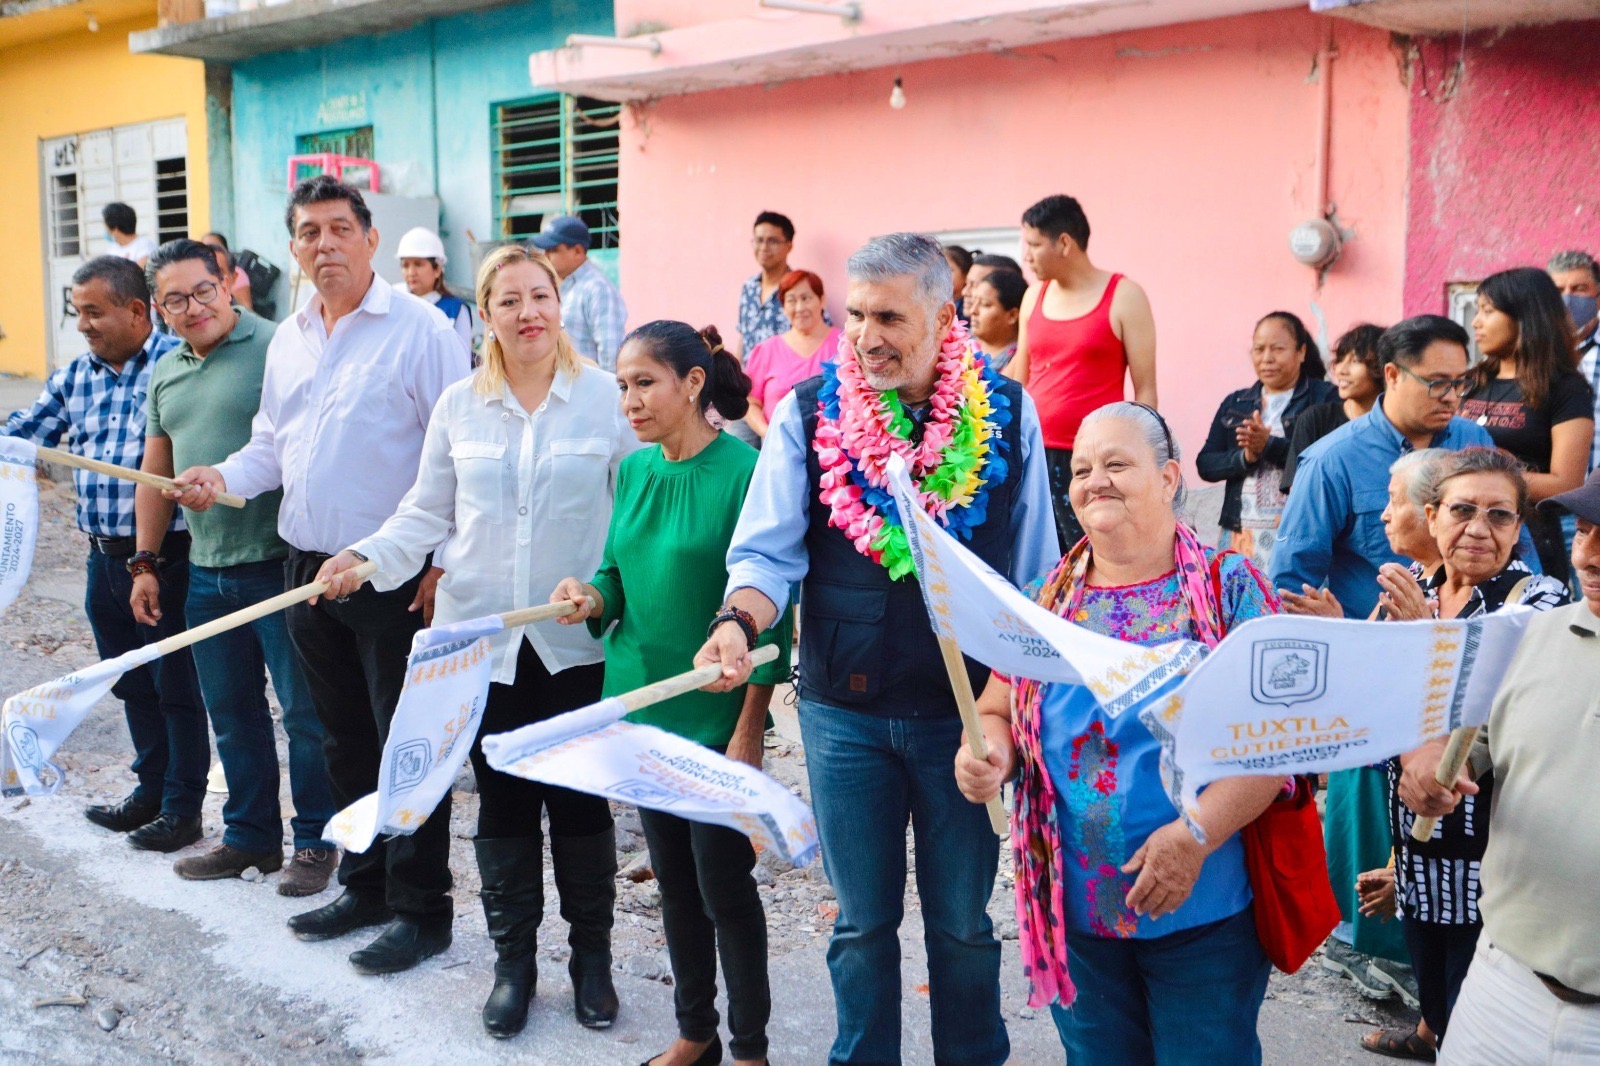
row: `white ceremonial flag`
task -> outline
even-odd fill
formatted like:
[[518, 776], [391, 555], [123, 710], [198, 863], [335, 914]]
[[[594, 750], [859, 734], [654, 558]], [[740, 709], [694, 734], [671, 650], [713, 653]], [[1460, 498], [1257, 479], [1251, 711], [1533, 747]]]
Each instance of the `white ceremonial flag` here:
[[451, 788], [478, 732], [494, 668], [488, 639], [505, 628], [500, 616], [490, 616], [421, 630], [415, 635], [407, 663], [407, 674], [382, 754], [377, 791], [361, 798], [334, 816], [325, 829], [326, 838], [356, 852], [365, 852], [379, 835], [410, 835], [420, 827]]
[[[155, 660], [162, 654], [157, 645], [151, 644], [69, 675], [39, 685], [6, 699], [0, 710], [0, 794], [9, 797], [24, 794], [55, 794], [64, 782], [64, 773], [49, 760], [95, 705], [126, 672]], [[52, 777], [48, 784], [42, 781], [39, 773], [48, 770]]]
[[1147, 702], [1139, 717], [1163, 745], [1161, 771], [1170, 796], [1198, 838], [1202, 835], [1192, 817], [1200, 788], [1227, 776], [1312, 774], [1369, 765], [1413, 749], [1456, 728], [1486, 724], [1496, 690], [1535, 610], [1510, 607], [1463, 621], [1372, 622], [1283, 615], [1256, 618], [1239, 626], [1169, 694]]
[[1203, 655], [1205, 646], [1193, 641], [1176, 641], [1152, 648], [1134, 645], [1078, 627], [1035, 603], [947, 532], [917, 504], [903, 459], [893, 455], [888, 464], [889, 477], [932, 625], [939, 635], [953, 639], [966, 654], [1004, 674], [1043, 681], [1086, 685], [1110, 717], [1117, 717], [1187, 669]]
[[1485, 724], [1496, 689], [1534, 612], [1519, 606], [1463, 621], [1375, 622], [1282, 615], [1253, 619], [1234, 630], [1208, 656], [1197, 642], [1177, 641], [1147, 649], [1089, 632], [1037, 606], [960, 544], [913, 503], [903, 464], [891, 458], [890, 476], [934, 628], [958, 641], [963, 651], [1001, 672], [1044, 682], [1087, 685], [1110, 716], [1138, 705], [1140, 719], [1162, 744], [1161, 772], [1170, 797], [1198, 838], [1202, 834], [1193, 816], [1198, 790], [1223, 776], [1315, 773], [1379, 763], [1459, 727]]
[[696, 821], [735, 828], [795, 866], [806, 866], [818, 852], [818, 837], [814, 817], [806, 805], [781, 784], [758, 770], [660, 728], [621, 721], [629, 711], [619, 699], [613, 698], [516, 730], [483, 738], [484, 753], [493, 769]]
[[0, 437], [0, 612], [4, 612], [21, 592], [30, 574], [38, 528], [39, 509], [36, 466], [36, 448], [33, 443], [18, 438]]

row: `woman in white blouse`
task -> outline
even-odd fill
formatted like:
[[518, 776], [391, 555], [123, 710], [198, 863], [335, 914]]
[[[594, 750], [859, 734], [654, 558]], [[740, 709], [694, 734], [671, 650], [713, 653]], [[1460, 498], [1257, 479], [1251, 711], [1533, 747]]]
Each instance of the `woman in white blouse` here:
[[[417, 481], [379, 531], [327, 561], [318, 578], [332, 578], [329, 596], [347, 595], [361, 583], [345, 572], [367, 557], [380, 566], [372, 581], [380, 591], [397, 586], [419, 570], [430, 552], [444, 572], [437, 589], [433, 620], [442, 624], [541, 604], [565, 574], [593, 572], [602, 557], [618, 463], [639, 444], [620, 410], [614, 377], [579, 358], [562, 329], [558, 275], [542, 252], [507, 246], [490, 253], [480, 269], [475, 293], [487, 328], [482, 367], [444, 392], [431, 416]], [[471, 753], [481, 800], [476, 847], [487, 925], [497, 951], [494, 988], [482, 1011], [489, 1035], [505, 1038], [522, 1031], [536, 983], [536, 933], [543, 915], [541, 807], [549, 813], [552, 863], [562, 917], [569, 923], [575, 1011], [580, 1024], [604, 1029], [616, 1018], [617, 1001], [610, 974], [616, 852], [611, 815], [604, 799], [507, 775], [489, 767], [476, 740]], [[603, 682], [603, 648], [583, 627], [542, 625], [507, 631], [494, 640], [495, 669], [479, 736], [513, 729], [597, 701]]]

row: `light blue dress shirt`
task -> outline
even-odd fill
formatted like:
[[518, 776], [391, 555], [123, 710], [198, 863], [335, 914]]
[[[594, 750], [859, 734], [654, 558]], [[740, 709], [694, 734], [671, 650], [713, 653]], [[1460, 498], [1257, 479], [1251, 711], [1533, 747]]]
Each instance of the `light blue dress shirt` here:
[[[1274, 588], [1300, 592], [1302, 585], [1328, 588], [1338, 599], [1349, 618], [1365, 619], [1377, 605], [1380, 589], [1376, 581], [1379, 568], [1387, 562], [1409, 563], [1391, 549], [1380, 517], [1388, 502], [1389, 468], [1401, 455], [1414, 450], [1410, 442], [1384, 415], [1381, 395], [1369, 413], [1341, 427], [1303, 451], [1280, 525], [1268, 575]], [[1456, 450], [1474, 446], [1496, 447], [1487, 429], [1457, 416], [1432, 439], [1431, 447]], [[1522, 559], [1537, 572], [1539, 562], [1530, 536], [1524, 526], [1519, 544]]]
[[[777, 606], [781, 618], [792, 587], [808, 574], [809, 558], [805, 542], [812, 493], [817, 492], [806, 471], [808, 442], [795, 393], [791, 392], [777, 404], [728, 552], [728, 594], [746, 586], [762, 593]], [[1023, 393], [1019, 429], [1022, 473], [1011, 511], [1013, 543], [1010, 578], [1020, 587], [1049, 571], [1060, 558], [1039, 420], [1032, 399]]]

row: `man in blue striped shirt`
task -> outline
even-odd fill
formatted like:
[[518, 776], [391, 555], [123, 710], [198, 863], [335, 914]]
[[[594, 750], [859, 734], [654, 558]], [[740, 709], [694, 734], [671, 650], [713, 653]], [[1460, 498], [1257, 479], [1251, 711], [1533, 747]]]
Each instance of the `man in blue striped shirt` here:
[[[52, 374], [30, 410], [13, 414], [1, 432], [45, 446], [62, 444], [75, 454], [134, 469], [140, 466], [145, 436], [145, 399], [152, 371], [158, 360], [176, 345], [175, 339], [152, 330], [149, 290], [142, 270], [133, 262], [107, 255], [87, 262], [73, 275], [70, 306], [89, 351]], [[194, 843], [201, 835], [200, 813], [209, 761], [208, 727], [190, 652], [184, 649], [126, 673], [111, 691], [122, 700], [136, 756], [131, 767], [139, 784], [123, 802], [86, 808], [88, 820], [114, 831], [128, 833], [131, 845], [167, 853]], [[77, 523], [88, 536], [86, 609], [101, 658], [110, 659], [185, 629], [189, 535], [176, 515], [156, 559], [135, 555], [134, 483], [76, 469]], [[133, 571], [157, 573], [161, 584], [161, 618], [155, 627], [137, 624], [130, 603]]]

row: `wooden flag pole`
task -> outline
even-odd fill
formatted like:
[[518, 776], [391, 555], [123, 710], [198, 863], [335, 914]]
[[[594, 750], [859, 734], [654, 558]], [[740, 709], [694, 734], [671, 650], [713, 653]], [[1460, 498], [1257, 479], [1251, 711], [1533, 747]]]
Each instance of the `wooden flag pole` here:
[[[723, 676], [721, 664], [709, 664], [618, 695], [616, 698], [631, 712], [701, 688]], [[775, 644], [755, 648], [750, 654], [752, 665], [762, 665], [777, 658], [779, 650]]]
[[[319, 581], [306, 584], [261, 602], [164, 639], [154, 645], [160, 655], [165, 655], [317, 596], [324, 595], [328, 583]], [[378, 564], [368, 561], [348, 571], [364, 579], [376, 572]]]
[[[1471, 726], [1458, 728], [1452, 731], [1435, 776], [1437, 783], [1446, 787], [1453, 787], [1468, 759], [1480, 727]], [[1418, 842], [1425, 842], [1432, 838], [1438, 818], [1419, 816], [1414, 821], [1411, 837]]]
[[[81, 469], [163, 490], [181, 491], [185, 488], [171, 479], [142, 471], [107, 463], [56, 448], [40, 447], [36, 451], [40, 457]], [[233, 508], [243, 508], [247, 501], [242, 497], [232, 493], [220, 492], [216, 496], [216, 503]]]
[[504, 627], [508, 629], [569, 615], [576, 611], [576, 604], [569, 600], [506, 612], [499, 615]]
[[[957, 641], [939, 634], [938, 639], [947, 672], [953, 689], [970, 753], [981, 761], [987, 761], [988, 749], [980, 725], [971, 683]], [[993, 832], [1002, 836], [1008, 829], [1008, 818], [1000, 798], [996, 796], [986, 804]]]

